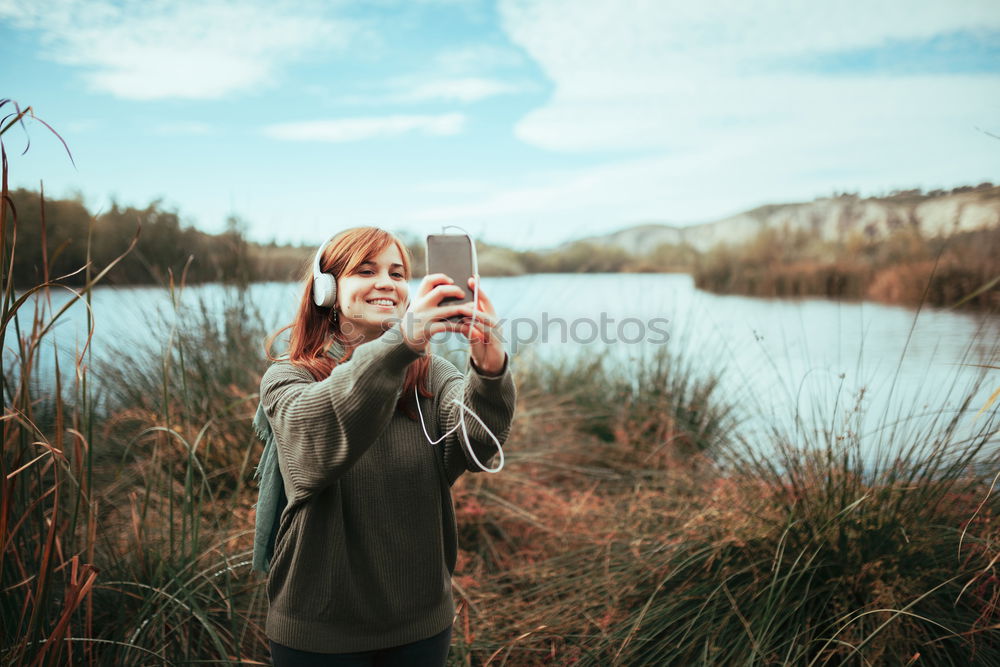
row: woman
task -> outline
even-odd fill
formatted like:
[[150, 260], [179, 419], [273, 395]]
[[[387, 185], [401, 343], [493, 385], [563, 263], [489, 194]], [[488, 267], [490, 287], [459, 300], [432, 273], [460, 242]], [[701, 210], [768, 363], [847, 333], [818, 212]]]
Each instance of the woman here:
[[[261, 381], [261, 406], [273, 433], [287, 505], [280, 515], [267, 585], [269, 604], [266, 628], [275, 665], [444, 665], [447, 655], [454, 612], [450, 580], [458, 550], [450, 487], [465, 470], [475, 470], [459, 429], [437, 445], [428, 444], [417, 408], [417, 399], [432, 438], [453, 429], [462, 416], [456, 398], [478, 415], [502, 443], [513, 419], [515, 390], [497, 327], [496, 312], [480, 288], [473, 326], [473, 304], [440, 305], [442, 298], [461, 295], [461, 289], [443, 274], [427, 275], [411, 300], [409, 293], [410, 263], [406, 247], [386, 231], [358, 227], [337, 235], [320, 251], [319, 270], [335, 277], [336, 293], [322, 307], [324, 287], [316, 288], [311, 271], [291, 331], [288, 358], [272, 364]], [[430, 336], [443, 331], [458, 331], [470, 339], [471, 367], [464, 377], [452, 364], [427, 352]], [[467, 420], [469, 440], [479, 459], [485, 461], [497, 450], [487, 432], [472, 418]]]

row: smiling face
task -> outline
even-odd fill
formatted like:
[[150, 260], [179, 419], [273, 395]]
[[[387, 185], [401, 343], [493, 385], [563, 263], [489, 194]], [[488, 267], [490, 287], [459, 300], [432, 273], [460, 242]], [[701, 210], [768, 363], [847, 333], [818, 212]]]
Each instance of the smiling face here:
[[353, 270], [338, 278], [337, 283], [340, 331], [347, 340], [355, 345], [377, 338], [391, 326], [392, 321], [402, 317], [408, 302], [408, 285], [404, 272], [403, 258], [396, 244], [392, 242], [376, 256], [368, 258]]

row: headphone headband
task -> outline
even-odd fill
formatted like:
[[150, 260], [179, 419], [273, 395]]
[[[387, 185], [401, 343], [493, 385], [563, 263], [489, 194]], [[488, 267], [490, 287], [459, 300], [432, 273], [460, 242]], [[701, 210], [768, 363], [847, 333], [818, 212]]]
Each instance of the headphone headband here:
[[328, 245], [338, 234], [334, 234], [327, 239], [318, 249], [315, 256], [313, 264], [313, 298], [316, 305], [322, 307], [333, 307], [336, 303], [336, 278], [331, 274], [322, 272], [320, 264], [323, 252]]
[[318, 248], [314, 257], [313, 268], [313, 272], [314, 276], [323, 274], [320, 264], [323, 252], [332, 240], [338, 235], [334, 234], [322, 243]]

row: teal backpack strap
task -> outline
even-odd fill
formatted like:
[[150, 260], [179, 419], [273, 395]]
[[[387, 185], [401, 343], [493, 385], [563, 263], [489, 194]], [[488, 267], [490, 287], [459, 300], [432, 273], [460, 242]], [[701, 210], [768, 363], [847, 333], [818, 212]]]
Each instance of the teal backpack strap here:
[[258, 407], [253, 423], [256, 434], [264, 443], [264, 449], [254, 475], [259, 480], [258, 497], [256, 508], [252, 569], [267, 573], [273, 556], [281, 515], [287, 504], [287, 500], [279, 467], [277, 448], [271, 428], [261, 403]]

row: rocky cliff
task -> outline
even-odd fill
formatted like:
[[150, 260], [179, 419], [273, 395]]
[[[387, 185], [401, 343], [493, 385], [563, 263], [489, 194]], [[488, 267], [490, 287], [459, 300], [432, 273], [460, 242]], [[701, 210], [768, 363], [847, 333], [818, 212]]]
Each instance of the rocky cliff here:
[[773, 229], [789, 234], [804, 233], [824, 241], [842, 241], [856, 233], [874, 241], [887, 237], [893, 230], [905, 227], [916, 228], [925, 237], [945, 236], [958, 232], [1000, 226], [1000, 186], [984, 184], [976, 187], [965, 187], [946, 192], [936, 191], [925, 193], [914, 191], [899, 192], [886, 197], [861, 198], [855, 195], [844, 195], [802, 203], [768, 205], [715, 221], [686, 227], [680, 227], [662, 224], [645, 224], [632, 227], [605, 236], [583, 239], [588, 242], [619, 247], [632, 254], [642, 255], [662, 244], [687, 244], [702, 252], [721, 243], [738, 245], [752, 240], [764, 229]]

